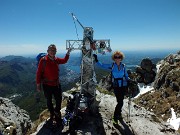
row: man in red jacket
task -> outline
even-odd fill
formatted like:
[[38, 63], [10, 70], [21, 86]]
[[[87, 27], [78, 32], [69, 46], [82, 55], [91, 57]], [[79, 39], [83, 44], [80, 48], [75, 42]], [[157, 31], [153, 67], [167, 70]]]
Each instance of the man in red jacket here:
[[[62, 93], [61, 86], [59, 80], [59, 64], [64, 64], [68, 61], [71, 49], [68, 50], [64, 58], [59, 58], [55, 56], [57, 51], [56, 46], [53, 44], [51, 44], [48, 48], [47, 52], [48, 54], [46, 56], [42, 57], [39, 63], [36, 75], [37, 91], [39, 91], [39, 92], [43, 89], [45, 97], [46, 97], [48, 110], [50, 111], [50, 121], [54, 122], [53, 121], [55, 117], [56, 124], [59, 125], [61, 124], [61, 113], [60, 113], [62, 98]], [[56, 103], [55, 109], [53, 106], [52, 100], [52, 97], [53, 95]]]

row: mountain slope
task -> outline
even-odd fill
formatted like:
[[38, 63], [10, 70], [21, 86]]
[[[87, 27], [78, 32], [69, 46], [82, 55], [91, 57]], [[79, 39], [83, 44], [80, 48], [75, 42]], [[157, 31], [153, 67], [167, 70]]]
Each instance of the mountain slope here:
[[171, 117], [171, 108], [173, 108], [177, 115], [177, 117], [180, 117], [180, 77], [179, 79], [180, 73], [180, 52], [176, 53], [178, 54], [171, 54], [164, 58], [165, 59], [161, 61], [156, 65], [159, 67], [153, 86], [154, 84], [154, 90], [153, 92], [149, 92], [139, 97], [136, 101], [139, 105], [143, 106], [150, 111], [152, 111], [158, 116], [164, 120], [167, 121], [167, 119]]
[[[25, 93], [31, 89], [33, 89], [32, 84], [34, 81], [35, 76], [34, 74], [36, 69], [34, 64], [34, 60], [32, 59], [25, 58], [20, 56], [9, 56], [0, 59], [0, 87], [1, 91], [0, 92], [1, 96], [5, 96], [16, 93], [22, 94]], [[26, 88], [22, 88], [25, 84]], [[33, 81], [30, 81], [31, 80]], [[28, 88], [30, 89], [27, 89]]]

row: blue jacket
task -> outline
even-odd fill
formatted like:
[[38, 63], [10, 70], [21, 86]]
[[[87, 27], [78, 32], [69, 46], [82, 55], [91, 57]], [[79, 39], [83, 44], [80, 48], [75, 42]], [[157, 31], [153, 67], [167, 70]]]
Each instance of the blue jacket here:
[[112, 77], [113, 87], [117, 87], [118, 84], [119, 87], [126, 86], [127, 86], [127, 80], [129, 80], [127, 71], [126, 70], [125, 64], [121, 63], [120, 64], [120, 70], [118, 69], [118, 65], [116, 63], [108, 64], [104, 64], [98, 61], [97, 64], [98, 66], [104, 69], [111, 70], [112, 74]]

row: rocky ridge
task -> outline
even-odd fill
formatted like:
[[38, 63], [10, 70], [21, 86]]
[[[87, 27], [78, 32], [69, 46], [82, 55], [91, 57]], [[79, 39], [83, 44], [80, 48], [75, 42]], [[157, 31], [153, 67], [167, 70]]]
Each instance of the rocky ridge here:
[[162, 60], [158, 63], [159, 69], [158, 73], [157, 74], [156, 79], [154, 83], [154, 88], [158, 90], [161, 90], [169, 88], [173, 90], [173, 91], [180, 92], [180, 77], [179, 79], [180, 73], [180, 51], [176, 54], [171, 54], [168, 56], [163, 60]]
[[5, 135], [21, 135], [26, 134], [27, 131], [31, 128], [32, 124], [31, 120], [28, 114], [25, 110], [21, 109], [17, 106], [12, 103], [10, 99], [0, 97], [0, 134]]
[[154, 88], [153, 92], [149, 92], [139, 97], [136, 101], [136, 103], [142, 106], [143, 106], [150, 111], [153, 111], [157, 116], [161, 118], [165, 121], [167, 121], [167, 119], [171, 117], [171, 108], [173, 108], [176, 113], [177, 117], [180, 117], [180, 77], [179, 79], [180, 73], [180, 51], [176, 53], [178, 54], [171, 54], [166, 57], [157, 64], [157, 73], [154, 81], [152, 84], [152, 85]]

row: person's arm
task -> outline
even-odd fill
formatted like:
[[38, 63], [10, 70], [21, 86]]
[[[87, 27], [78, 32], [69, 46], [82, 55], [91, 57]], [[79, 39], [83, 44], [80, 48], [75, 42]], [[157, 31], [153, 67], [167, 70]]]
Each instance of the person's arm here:
[[105, 64], [98, 61], [98, 62], [95, 63], [100, 67], [104, 69], [109, 69], [109, 71], [112, 67], [112, 64]]
[[58, 64], [63, 64], [67, 63], [67, 62], [69, 59], [69, 55], [67, 53], [64, 58], [57, 58], [56, 60]]
[[125, 65], [124, 68], [124, 74], [127, 81], [131, 78], [128, 77], [128, 75]]
[[111, 69], [112, 68], [112, 64], [106, 64], [99, 62], [96, 54], [93, 54], [94, 59], [97, 65], [102, 68], [105, 69]]
[[132, 80], [129, 76], [127, 72], [126, 67], [124, 68], [125, 72], [125, 77], [128, 83], [128, 85], [133, 84], [137, 83], [135, 82], [137, 81]]
[[43, 62], [42, 58], [39, 62], [39, 63], [36, 73], [36, 79], [37, 91], [41, 91], [41, 83], [43, 68]]
[[69, 59], [70, 54], [71, 50], [71, 48], [69, 48], [64, 58], [57, 58], [57, 59], [58, 64], [63, 64], [67, 63], [67, 62]]

